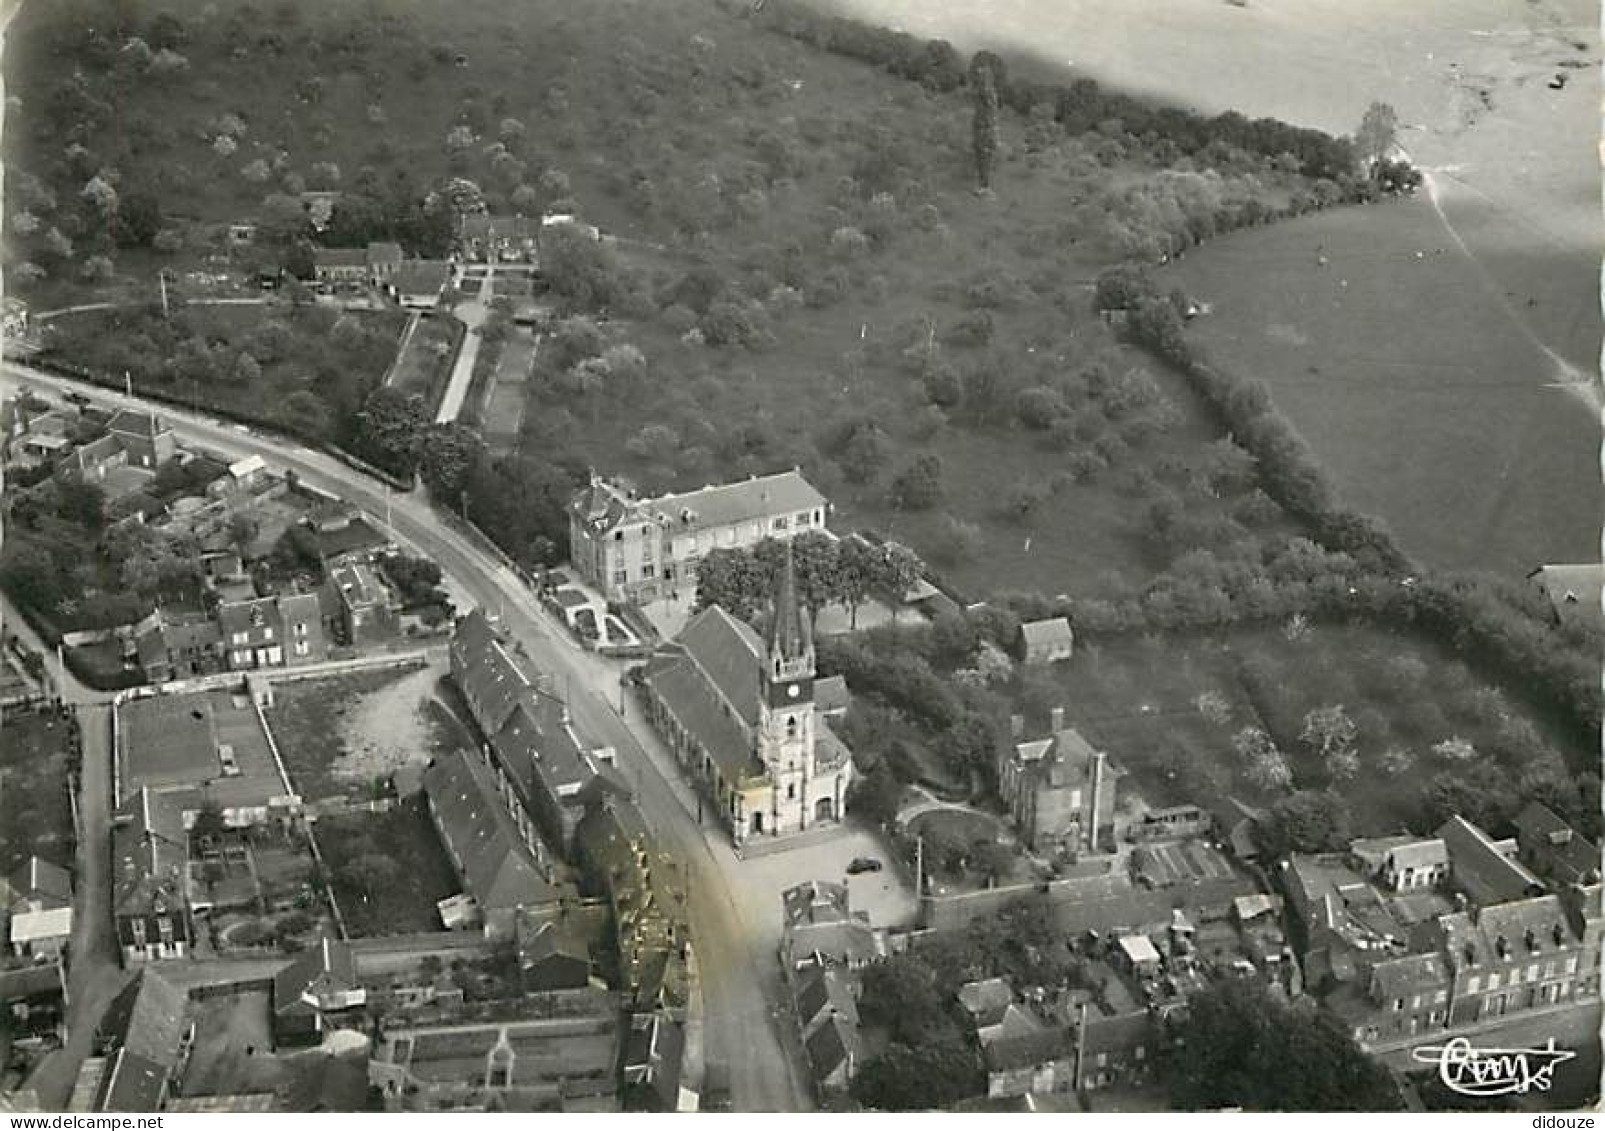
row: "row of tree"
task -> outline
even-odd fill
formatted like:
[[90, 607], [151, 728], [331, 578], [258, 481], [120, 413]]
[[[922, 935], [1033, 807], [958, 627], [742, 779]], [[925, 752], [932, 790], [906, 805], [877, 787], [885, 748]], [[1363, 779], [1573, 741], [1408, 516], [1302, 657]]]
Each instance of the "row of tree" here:
[[[836, 538], [822, 531], [807, 531], [789, 540], [799, 601], [814, 619], [827, 605], [838, 604], [848, 608], [852, 627], [856, 629], [859, 610], [877, 592], [898, 603], [921, 575], [922, 564], [913, 552], [896, 543], [874, 544], [860, 537]], [[770, 604], [789, 544], [769, 537], [749, 548], [714, 549], [698, 561], [696, 603], [699, 609], [716, 604], [740, 619], [749, 620]]]

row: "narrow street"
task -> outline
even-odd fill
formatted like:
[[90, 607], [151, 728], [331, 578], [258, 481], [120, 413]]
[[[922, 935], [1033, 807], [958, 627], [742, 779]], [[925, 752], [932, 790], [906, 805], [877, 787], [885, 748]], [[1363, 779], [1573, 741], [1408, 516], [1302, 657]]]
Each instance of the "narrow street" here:
[[[636, 734], [617, 715], [618, 678], [607, 665], [583, 652], [544, 612], [517, 574], [470, 538], [447, 525], [420, 495], [388, 495], [391, 528], [397, 540], [430, 557], [459, 582], [467, 597], [500, 616], [541, 667], [568, 681], [577, 726], [595, 742], [613, 745], [637, 784], [645, 817], [689, 872], [689, 910], [704, 977], [707, 1060], [729, 1064], [733, 1107], [742, 1111], [805, 1111], [812, 1107], [810, 1092], [786, 1045], [790, 1017], [780, 1003], [780, 971], [773, 947], [762, 941], [774, 935], [780, 905], [776, 892], [774, 925], [746, 922], [734, 891], [735, 856], [722, 840], [710, 845], [697, 821], [694, 801], [667, 761], [647, 757]], [[171, 422], [180, 440], [234, 456], [260, 455], [274, 465], [294, 470], [308, 485], [336, 493], [375, 516], [387, 514], [385, 488], [330, 456], [166, 406], [156, 406], [9, 362], [0, 368], [0, 388], [22, 384], [86, 392], [102, 403], [156, 409]]]
[[109, 1003], [132, 975], [120, 967], [112, 926], [109, 885], [112, 773], [111, 708], [105, 702], [77, 707], [84, 743], [83, 780], [78, 801], [83, 825], [76, 856], [76, 886], [69, 983], [68, 1043], [47, 1057], [29, 1080], [47, 1109], [64, 1110], [80, 1065], [91, 1052], [95, 1030]]

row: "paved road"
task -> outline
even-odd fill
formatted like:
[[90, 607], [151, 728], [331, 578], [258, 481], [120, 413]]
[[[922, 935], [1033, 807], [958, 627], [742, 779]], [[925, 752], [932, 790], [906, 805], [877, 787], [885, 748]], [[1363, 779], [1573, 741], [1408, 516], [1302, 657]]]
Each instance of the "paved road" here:
[[[236, 458], [253, 454], [295, 471], [308, 485], [340, 495], [375, 516], [385, 516], [388, 501], [393, 537], [436, 561], [472, 600], [498, 613], [541, 666], [567, 682], [577, 726], [595, 742], [612, 745], [638, 785], [643, 812], [668, 851], [685, 864], [690, 879], [689, 910], [704, 977], [707, 1059], [730, 1065], [732, 1106], [745, 1111], [796, 1111], [813, 1106], [801, 1068], [787, 1052], [789, 1017], [781, 1004], [778, 960], [763, 939], [771, 933], [743, 919], [738, 896], [739, 864], [725, 842], [709, 843], [697, 819], [694, 799], [673, 769], [669, 757], [633, 709], [626, 712], [634, 727], [618, 717], [618, 670], [576, 646], [561, 627], [551, 621], [514, 571], [474, 540], [445, 523], [420, 495], [386, 495], [382, 485], [328, 456], [294, 444], [164, 406], [155, 406], [8, 362], [0, 367], [0, 389], [22, 383], [87, 393], [100, 402], [159, 410], [183, 441], [216, 449]], [[778, 891], [772, 904], [778, 917]]]
[[64, 1047], [48, 1056], [30, 1080], [46, 1109], [65, 1110], [79, 1066], [91, 1052], [95, 1030], [108, 1005], [132, 975], [121, 968], [112, 930], [109, 878], [112, 775], [111, 710], [103, 703], [78, 707], [84, 747], [83, 778], [78, 799], [84, 830], [78, 841], [75, 904], [69, 984], [69, 1039]]
[[471, 383], [475, 364], [482, 340], [480, 327], [487, 318], [494, 285], [494, 270], [487, 270], [479, 292], [473, 299], [459, 304], [451, 314], [466, 324], [467, 329], [435, 419], [436, 424], [453, 422], [461, 411]]

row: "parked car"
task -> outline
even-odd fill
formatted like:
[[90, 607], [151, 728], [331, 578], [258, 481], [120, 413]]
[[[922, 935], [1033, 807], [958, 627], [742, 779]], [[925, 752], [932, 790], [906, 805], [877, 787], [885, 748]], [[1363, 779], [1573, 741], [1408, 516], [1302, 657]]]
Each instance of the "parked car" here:
[[866, 857], [856, 857], [848, 864], [846, 871], [848, 875], [856, 875], [864, 873], [872, 873], [881, 871], [883, 867], [883, 862], [876, 858]]

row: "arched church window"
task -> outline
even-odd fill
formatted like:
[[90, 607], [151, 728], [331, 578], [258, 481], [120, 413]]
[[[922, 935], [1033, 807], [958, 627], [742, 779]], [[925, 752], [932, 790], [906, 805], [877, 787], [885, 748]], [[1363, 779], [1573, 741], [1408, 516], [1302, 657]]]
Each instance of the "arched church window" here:
[[797, 734], [798, 724], [796, 716], [788, 716], [786, 723], [787, 738], [795, 738]]

